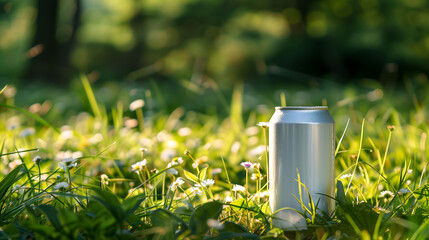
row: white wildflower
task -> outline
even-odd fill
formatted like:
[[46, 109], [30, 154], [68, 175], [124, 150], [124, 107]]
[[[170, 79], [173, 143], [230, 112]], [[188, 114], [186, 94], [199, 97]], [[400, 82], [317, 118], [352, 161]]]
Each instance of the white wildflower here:
[[75, 158], [64, 158], [66, 159], [62, 159], [61, 162], [65, 164], [67, 168], [72, 168], [77, 166], [77, 161], [79, 160]]
[[102, 174], [101, 177], [101, 183], [104, 185], [108, 185], [108, 181], [110, 180], [108, 176], [106, 174]]
[[242, 162], [240, 165], [247, 169], [255, 167], [254, 166], [252, 162], [251, 162]]
[[185, 183], [181, 178], [177, 178], [175, 182], [174, 182], [170, 185], [170, 189], [173, 191], [177, 189], [177, 187], [179, 187]]
[[41, 161], [41, 157], [37, 155], [38, 156], [35, 156], [32, 160], [35, 164], [39, 164]]
[[54, 190], [58, 190], [62, 191], [69, 187], [69, 184], [66, 182], [61, 182], [57, 184], [53, 187]]
[[67, 166], [63, 163], [59, 162], [61, 163], [58, 163], [59, 167], [61, 167], [65, 173], [66, 171], [67, 173]]
[[259, 122], [257, 125], [263, 128], [268, 128], [269, 127], [269, 123], [267, 122]]
[[264, 191], [260, 192], [260, 197], [268, 197], [269, 194], [268, 191]]
[[386, 191], [388, 190], [384, 191], [383, 190], [380, 194], [380, 197], [389, 198], [393, 197], [394, 195], [394, 193], [390, 191]]
[[210, 179], [205, 179], [207, 180], [203, 180], [201, 183], [202, 186], [207, 187], [214, 185], [215, 181], [216, 180]]
[[181, 157], [177, 158], [175, 158], [169, 163], [167, 167], [172, 167], [170, 166], [178, 165], [183, 163], [183, 158]]
[[131, 166], [132, 170], [138, 173], [140, 172], [138, 171], [142, 171], [144, 167], [147, 163], [147, 161], [148, 160], [144, 159], [141, 161], [136, 163]]
[[260, 175], [262, 174], [257, 173], [253, 173], [251, 177], [252, 180], [256, 181], [260, 180], [262, 176]]
[[202, 192], [200, 188], [198, 187], [191, 187], [190, 190], [191, 190], [191, 194], [200, 195], [202, 194]]
[[246, 190], [245, 187], [244, 187], [240, 185], [237, 184], [233, 186], [232, 191], [237, 192], [244, 192]]
[[234, 201], [233, 197], [229, 196], [226, 196], [224, 200], [225, 203], [232, 202]]
[[149, 150], [146, 148], [141, 147], [139, 150], [141, 151], [139, 152], [146, 152]]

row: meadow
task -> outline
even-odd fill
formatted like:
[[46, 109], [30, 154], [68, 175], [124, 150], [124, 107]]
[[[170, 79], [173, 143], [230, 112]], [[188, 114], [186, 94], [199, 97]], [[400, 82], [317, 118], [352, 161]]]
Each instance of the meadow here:
[[[396, 86], [383, 86], [379, 82], [368, 80], [358, 84], [319, 83], [315, 86], [294, 87], [238, 85], [232, 88], [218, 85], [214, 82], [196, 83], [189, 81], [163, 82], [91, 84], [85, 75], [74, 81], [69, 91], [36, 85], [19, 87], [7, 86], [2, 90], [0, 104], [1, 157], [0, 208], [0, 239], [7, 239], [426, 239], [429, 234], [429, 188], [427, 172], [428, 86], [426, 77], [420, 75], [406, 79]], [[273, 227], [267, 192], [267, 130], [260, 123], [269, 121], [275, 106], [327, 105], [336, 123], [336, 197], [336, 210], [332, 213], [320, 213], [315, 205], [303, 206], [298, 211], [305, 217], [309, 229], [305, 231], [287, 232]]]

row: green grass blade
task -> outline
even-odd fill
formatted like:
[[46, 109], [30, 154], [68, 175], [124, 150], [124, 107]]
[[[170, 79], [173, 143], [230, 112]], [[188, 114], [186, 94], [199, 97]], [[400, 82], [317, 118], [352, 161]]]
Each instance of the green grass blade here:
[[242, 112], [243, 102], [243, 85], [239, 85], [234, 88], [232, 99], [230, 117], [231, 115], [231, 121], [233, 125], [234, 130], [238, 133], [240, 132], [243, 126]]
[[[38, 148], [34, 148], [32, 149], [20, 150], [14, 151], [16, 152], [12, 152], [1, 154], [0, 155], [1, 156], [5, 156], [14, 154], [28, 152], [37, 151], [40, 149]], [[3, 149], [4, 143], [3, 141], [2, 149]]]
[[60, 131], [50, 124], [47, 121], [40, 117], [22, 108], [6, 104], [2, 103], [0, 103], [0, 107], [3, 107], [13, 109], [18, 111], [34, 119], [43, 125], [47, 127], [52, 129], [58, 133], [60, 133]]
[[281, 100], [281, 107], [286, 107], [286, 95], [284, 91], [282, 91], [280, 96]]
[[21, 175], [18, 176], [18, 174], [22, 167], [22, 165], [20, 165], [14, 169], [8, 174], [4, 177], [0, 183], [0, 202], [2, 202], [7, 192], [13, 184], [14, 184], [23, 176]]
[[95, 116], [101, 119], [101, 113], [93, 91], [89, 82], [86, 76], [82, 74], [81, 75], [81, 81], [82, 83], [87, 97], [92, 110]]
[[[426, 230], [426, 234], [428, 230], [426, 229], [429, 229], [429, 220], [426, 220], [426, 222], [420, 226], [417, 230], [412, 236], [410, 239], [410, 240], [421, 239], [426, 239], [427, 237], [428, 236], [424, 234], [425, 232]], [[421, 234], [422, 232], [423, 234]]]
[[0, 95], [7, 87], [7, 85], [5, 85], [2, 89], [1, 91], [0, 89]]
[[347, 194], [347, 193], [351, 186], [353, 179], [355, 175], [356, 170], [358, 166], [359, 159], [361, 152], [362, 148], [363, 138], [364, 129], [365, 119], [363, 119], [361, 129], [361, 133], [359, 147], [358, 154], [356, 158], [356, 161], [353, 172], [351, 177], [347, 188], [345, 193]]
[[337, 147], [335, 151], [335, 156], [336, 156], [338, 152], [341, 145], [341, 143], [348, 128], [349, 123], [350, 121], [350, 117], [347, 122], [346, 126], [340, 139], [337, 145]]

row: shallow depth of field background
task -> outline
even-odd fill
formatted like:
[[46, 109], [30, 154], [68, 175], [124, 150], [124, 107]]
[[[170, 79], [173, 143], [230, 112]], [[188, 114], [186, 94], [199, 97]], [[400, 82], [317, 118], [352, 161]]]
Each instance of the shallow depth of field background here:
[[[60, 179], [51, 174], [41, 184], [50, 192], [49, 184], [67, 180], [77, 188], [95, 188], [99, 186], [101, 174], [107, 174], [111, 180], [107, 187], [120, 198], [125, 198], [141, 181], [130, 167], [142, 158], [140, 148], [146, 148], [147, 170], [162, 170], [176, 157], [184, 157], [183, 168], [194, 171], [190, 156], [183, 153], [187, 150], [204, 167], [208, 167], [207, 178], [214, 178], [213, 197], [223, 202], [230, 194], [231, 183], [245, 185], [246, 171], [240, 164], [243, 160], [261, 164], [264, 178], [266, 158], [263, 130], [256, 124], [269, 121], [276, 105], [327, 105], [336, 123], [337, 144], [349, 123], [336, 155], [336, 179], [347, 185], [352, 180], [347, 197], [351, 204], [343, 208], [357, 222], [357, 228], [378, 236], [385, 230], [390, 238], [402, 237], [401, 232], [417, 238], [425, 231], [418, 228], [428, 224], [427, 165], [428, 96], [429, 48], [429, 3], [422, 0], [362, 0], [270, 1], [125, 0], [35, 0], [31, 1], [0, 1], [0, 89], [8, 85], [0, 97], [0, 128], [4, 133], [3, 153], [23, 149], [39, 148], [39, 152], [30, 152], [21, 160], [15, 155], [2, 156], [2, 176], [22, 162], [33, 165], [32, 158], [38, 154], [43, 160], [40, 166], [45, 173], [60, 173]], [[366, 236], [364, 231], [358, 231], [340, 211], [339, 214], [316, 222], [303, 236], [315, 236], [322, 227], [332, 238], [339, 230], [342, 237]], [[243, 226], [250, 235], [268, 235], [269, 223], [260, 215], [248, 215], [250, 204], [236, 211], [245, 213], [244, 220], [228, 210], [225, 218]], [[57, 166], [66, 157], [82, 157], [71, 178]], [[137, 215], [142, 222], [134, 225], [134, 234], [151, 227], [147, 210], [140, 207]], [[262, 187], [251, 181], [248, 195], [236, 195], [236, 200], [258, 196]], [[27, 222], [38, 222], [19, 215], [17, 223], [30, 229], [40, 229]], [[164, 190], [179, 176], [186, 178], [181, 167], [178, 176], [169, 173]], [[190, 202], [196, 207], [210, 200], [206, 195]], [[162, 208], [164, 198], [154, 196], [153, 208]], [[59, 131], [54, 130], [34, 116], [40, 116]], [[72, 236], [90, 230], [76, 227]], [[85, 194], [70, 187], [70, 194]], [[71, 198], [70, 204], [85, 203]], [[44, 225], [48, 220], [44, 218], [37, 223]], [[255, 204], [265, 211], [268, 206]], [[137, 110], [131, 103], [141, 103]], [[357, 174], [350, 181], [353, 168]], [[33, 168], [34, 181], [39, 180]], [[385, 190], [396, 195], [387, 196]], [[67, 194], [57, 193], [66, 199]]]
[[147, 81], [151, 79], [161, 82], [166, 80], [200, 82], [209, 78], [218, 83], [229, 84], [244, 82], [266, 84], [288, 84], [303, 83], [313, 86], [321, 79], [329, 79], [343, 83], [369, 79], [392, 85], [402, 81], [404, 74], [415, 74], [428, 71], [429, 36], [428, 3], [421, 0], [342, 1], [338, 0], [298, 1], [218, 1], [204, 2], [192, 0], [166, 1], [145, 0], [141, 1], [124, 0], [80, 1], [40, 1], [4, 1], [0, 2], [0, 56], [3, 61], [0, 65], [0, 77], [8, 83], [33, 83], [36, 79], [47, 82], [60, 83], [65, 86], [79, 73], [91, 74], [92, 81]]

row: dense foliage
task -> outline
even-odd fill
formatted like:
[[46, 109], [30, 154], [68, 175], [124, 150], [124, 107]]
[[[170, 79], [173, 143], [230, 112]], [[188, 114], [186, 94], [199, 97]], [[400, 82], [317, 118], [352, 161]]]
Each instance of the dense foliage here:
[[[93, 91], [86, 77], [82, 76], [76, 84], [76, 91], [69, 91], [56, 101], [30, 102], [31, 88], [16, 89], [9, 85], [1, 94], [0, 130], [1, 136], [0, 228], [0, 238], [73, 239], [270, 239], [300, 238], [313, 239], [405, 239], [422, 239], [428, 235], [429, 188], [427, 173], [427, 106], [429, 98], [418, 91], [425, 91], [424, 79], [418, 78], [405, 82], [409, 92], [397, 92], [393, 89], [385, 89], [375, 83], [361, 87], [343, 87], [341, 92], [333, 84], [315, 89], [279, 91], [274, 94], [271, 88], [236, 87], [231, 93], [220, 88], [178, 87], [172, 93], [154, 83], [131, 88], [125, 95], [123, 87], [105, 85]], [[268, 121], [274, 106], [290, 104], [317, 104], [324, 96], [328, 96], [322, 104], [328, 103], [330, 111], [337, 123], [336, 186], [336, 211], [329, 215], [321, 214], [313, 205], [297, 209], [307, 221], [308, 230], [299, 232], [284, 232], [271, 226], [272, 214], [269, 209], [266, 179], [267, 166], [266, 129], [256, 124]], [[35, 94], [46, 92], [45, 99], [55, 95], [55, 91], [41, 87]], [[200, 107], [191, 96], [210, 102], [210, 106]], [[111, 94], [117, 101], [109, 105], [109, 99], [102, 98]], [[167, 106], [174, 106], [172, 100], [179, 101], [176, 109], [170, 110]], [[182, 99], [174, 99], [174, 92]]]

